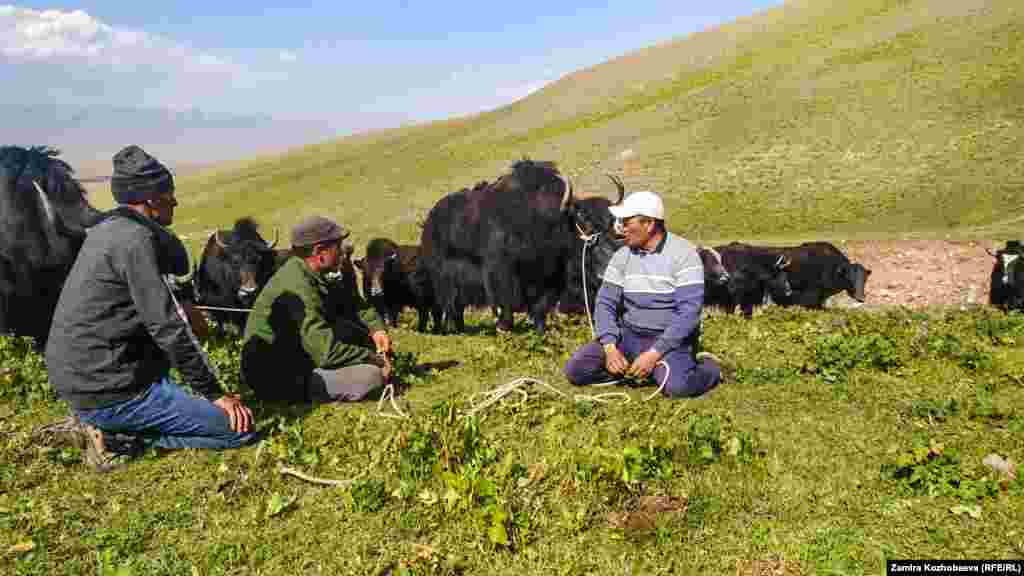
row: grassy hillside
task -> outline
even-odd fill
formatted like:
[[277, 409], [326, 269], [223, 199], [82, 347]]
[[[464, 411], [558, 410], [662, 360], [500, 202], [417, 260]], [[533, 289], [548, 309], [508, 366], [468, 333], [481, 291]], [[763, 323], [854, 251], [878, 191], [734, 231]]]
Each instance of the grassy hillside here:
[[352, 226], [361, 241], [379, 233], [402, 240], [417, 239], [416, 223], [440, 196], [481, 179], [493, 179], [521, 156], [557, 160], [587, 194], [613, 193], [602, 172], [620, 173], [630, 189], [650, 188], [666, 194], [673, 227], [701, 240], [767, 237], [881, 235], [952, 232], [999, 236], [1013, 229], [998, 225], [1024, 204], [1024, 165], [1020, 164], [1024, 50], [1024, 6], [1012, 0], [855, 0], [841, 3], [800, 1], [576, 72], [513, 105], [480, 115], [356, 136], [223, 168], [182, 180], [179, 231], [192, 237], [252, 213], [268, 227], [286, 228], [306, 213], [326, 210]]
[[[555, 317], [543, 338], [531, 333], [522, 314], [512, 334], [497, 334], [490, 313], [469, 313], [470, 333], [453, 337], [415, 333], [410, 312], [394, 332], [397, 382], [409, 386], [399, 402], [411, 419], [382, 418], [375, 404], [284, 407], [250, 402], [266, 439], [258, 446], [222, 453], [149, 451], [131, 466], [101, 477], [84, 466], [82, 452], [38, 430], [68, 413], [49, 386], [43, 360], [22, 340], [0, 336], [0, 575], [358, 574], [363, 575], [884, 574], [886, 558], [1024, 558], [1024, 475], [1011, 480], [982, 463], [993, 454], [1024, 462], [1024, 315], [954, 306], [930, 310], [764, 309], [750, 319], [707, 313], [701, 343], [735, 370], [730, 380], [699, 400], [645, 400], [655, 388], [572, 389], [559, 372], [571, 353], [591, 336], [583, 318]], [[414, 241], [417, 222], [442, 194], [498, 175], [522, 155], [558, 161], [587, 194], [613, 193], [602, 173], [619, 173], [630, 188], [653, 188], [667, 195], [672, 227], [700, 240], [956, 235], [992, 238], [1013, 233], [1024, 198], [1024, 165], [1019, 161], [1024, 23], [1018, 1], [798, 2], [578, 72], [511, 106], [482, 115], [362, 135], [179, 177], [178, 231], [193, 242], [242, 215], [255, 215], [269, 232], [314, 211], [328, 212], [353, 228], [358, 241], [379, 234]], [[470, 417], [482, 394], [523, 375], [541, 378], [559, 391], [533, 386], [522, 404], [518, 395]], [[240, 391], [236, 339], [205, 344], [226, 388]], [[327, 488], [281, 474], [282, 466], [349, 484]], [[614, 391], [628, 393], [629, 404], [573, 396]], [[96, 204], [109, 203], [109, 186], [96, 185]]]
[[[555, 320], [546, 338], [538, 338], [521, 325], [515, 334], [496, 336], [492, 317], [473, 314], [469, 321], [481, 332], [462, 336], [415, 335], [410, 314], [395, 335], [399, 351], [397, 379], [410, 387], [401, 401], [411, 420], [381, 418], [374, 403], [290, 408], [253, 404], [261, 428], [270, 434], [261, 446], [226, 452], [149, 453], [126, 468], [101, 477], [85, 467], [81, 452], [33, 430], [65, 414], [50, 392], [40, 360], [16, 340], [0, 340], [0, 573], [20, 575], [87, 574], [126, 576], [264, 574], [452, 575], [795, 574], [883, 574], [887, 558], [1019, 558], [1023, 557], [1024, 477], [1011, 482], [982, 463], [991, 453], [1022, 462], [1024, 425], [1024, 316], [982, 309], [970, 311], [817, 312], [770, 309], [751, 320], [715, 315], [705, 318], [704, 345], [736, 367], [735, 377], [700, 400], [645, 400], [655, 387], [571, 389], [558, 372], [572, 351], [590, 335], [581, 318]], [[524, 375], [550, 382], [564, 398], [536, 384], [524, 404], [516, 394], [472, 417], [465, 415], [483, 400], [477, 395]], [[228, 387], [237, 387], [238, 343], [214, 342], [208, 348]], [[323, 487], [280, 474], [283, 466], [326, 479], [354, 480], [346, 486]], [[605, 393], [626, 390], [633, 402], [604, 404], [572, 395]]]

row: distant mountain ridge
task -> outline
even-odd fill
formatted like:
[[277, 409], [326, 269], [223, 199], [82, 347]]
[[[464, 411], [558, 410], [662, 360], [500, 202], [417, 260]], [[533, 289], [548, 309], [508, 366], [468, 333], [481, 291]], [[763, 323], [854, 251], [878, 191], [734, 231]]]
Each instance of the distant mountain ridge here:
[[214, 163], [284, 150], [337, 136], [321, 123], [282, 120], [266, 115], [241, 115], [210, 112], [195, 108], [180, 110], [110, 106], [71, 107], [48, 104], [0, 104], [0, 118], [4, 119], [0, 145], [49, 146], [60, 150], [63, 157], [72, 164], [83, 178], [95, 178], [109, 175], [109, 158], [127, 144], [138, 144], [168, 163]]

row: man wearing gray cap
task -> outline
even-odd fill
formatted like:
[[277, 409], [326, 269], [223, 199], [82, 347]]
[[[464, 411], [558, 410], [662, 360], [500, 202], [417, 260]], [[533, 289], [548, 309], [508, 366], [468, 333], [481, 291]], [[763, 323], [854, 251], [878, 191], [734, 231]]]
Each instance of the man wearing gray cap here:
[[349, 232], [329, 218], [314, 216], [305, 219], [293, 228], [291, 239], [293, 254], [271, 278], [256, 300], [246, 325], [242, 356], [242, 377], [260, 399], [287, 402], [309, 402], [358, 401], [384, 386], [391, 373], [387, 356], [391, 346], [390, 339], [371, 310], [367, 310], [368, 324], [355, 314], [359, 307], [338, 299], [355, 297], [339, 289], [328, 276], [340, 270], [347, 255], [343, 245]]
[[[234, 395], [221, 391], [216, 376], [188, 324], [184, 310], [174, 297], [165, 275], [184, 275], [189, 269], [187, 251], [178, 238], [165, 227], [172, 223], [176, 202], [173, 178], [165, 166], [137, 146], [129, 146], [113, 157], [112, 192], [119, 206], [90, 230], [61, 293], [46, 348], [48, 376], [58, 395], [69, 403], [77, 416], [74, 429], [89, 464], [105, 472], [123, 463], [147, 443], [165, 448], [234, 448], [255, 441], [250, 410]], [[169, 371], [174, 366], [197, 395], [190, 394], [173, 382]]]
[[717, 359], [709, 353], [694, 354], [704, 295], [702, 262], [695, 248], [689, 241], [667, 231], [664, 222], [664, 209], [661, 197], [647, 190], [629, 194], [620, 205], [609, 207], [618, 220], [626, 244], [614, 254], [606, 269], [595, 305], [596, 338], [576, 351], [564, 368], [564, 374], [572, 384], [585, 385], [624, 376], [644, 380], [655, 378], [663, 395], [671, 397], [691, 397], [703, 394], [718, 384], [721, 378], [721, 367]]

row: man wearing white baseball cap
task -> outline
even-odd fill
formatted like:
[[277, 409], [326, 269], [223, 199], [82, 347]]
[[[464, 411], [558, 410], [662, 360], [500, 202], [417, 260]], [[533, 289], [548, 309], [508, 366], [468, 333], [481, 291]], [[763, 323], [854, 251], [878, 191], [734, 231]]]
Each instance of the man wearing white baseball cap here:
[[707, 352], [694, 356], [704, 296], [704, 274], [702, 262], [694, 245], [665, 229], [663, 201], [660, 196], [647, 190], [629, 194], [620, 205], [610, 206], [610, 211], [620, 222], [625, 245], [616, 252], [607, 266], [595, 306], [596, 338], [576, 351], [565, 366], [564, 375], [574, 385], [586, 385], [624, 376], [644, 380], [653, 377], [664, 395], [672, 397], [690, 397], [702, 395], [718, 384], [721, 378], [721, 368], [716, 358]]

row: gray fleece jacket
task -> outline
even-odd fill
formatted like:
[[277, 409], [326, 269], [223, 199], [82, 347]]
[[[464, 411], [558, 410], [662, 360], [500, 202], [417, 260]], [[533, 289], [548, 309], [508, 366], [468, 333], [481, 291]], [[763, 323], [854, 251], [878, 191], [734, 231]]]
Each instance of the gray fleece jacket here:
[[46, 348], [46, 359], [49, 378], [57, 393], [77, 410], [102, 408], [131, 399], [146, 390], [175, 367], [194, 391], [212, 400], [221, 395], [215, 374], [164, 279], [167, 274], [183, 274], [188, 268], [187, 252], [176, 236], [155, 222], [127, 208], [117, 208], [104, 221], [91, 228], [61, 292]]

